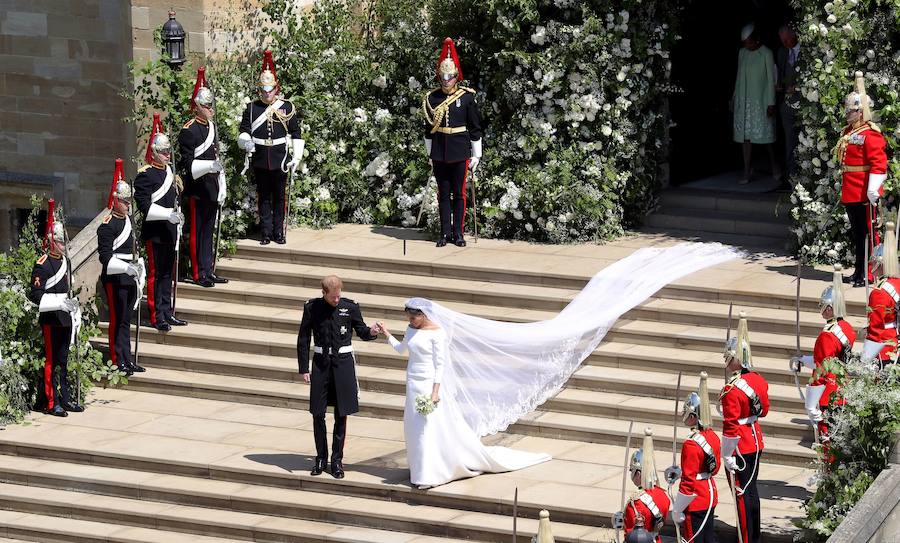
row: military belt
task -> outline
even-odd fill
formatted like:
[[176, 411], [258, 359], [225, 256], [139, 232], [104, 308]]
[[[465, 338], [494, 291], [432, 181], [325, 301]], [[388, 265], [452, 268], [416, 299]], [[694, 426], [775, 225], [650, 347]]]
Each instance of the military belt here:
[[434, 131], [439, 133], [448, 134], [454, 134], [467, 132], [467, 127], [463, 126], [459, 127], [437, 127]]
[[252, 140], [255, 144], [269, 147], [273, 146], [286, 144], [288, 138], [284, 137], [275, 139], [267, 138], [259, 138], [253, 137]]
[[131, 261], [133, 257], [133, 255], [129, 253], [116, 253], [112, 255], [114, 257], [124, 261]]
[[871, 170], [871, 165], [843, 165], [843, 172], [846, 173], [863, 172], [867, 172]]
[[737, 420], [738, 424], [743, 425], [748, 425], [748, 426], [753, 424], [758, 420], [757, 416], [751, 416], [746, 418], [740, 419]]
[[[325, 348], [318, 346], [314, 346], [314, 353], [319, 354], [326, 354], [331, 355], [335, 353], [335, 348], [329, 347]], [[336, 351], [339, 354], [353, 353], [353, 347], [349, 345], [340, 347]]]

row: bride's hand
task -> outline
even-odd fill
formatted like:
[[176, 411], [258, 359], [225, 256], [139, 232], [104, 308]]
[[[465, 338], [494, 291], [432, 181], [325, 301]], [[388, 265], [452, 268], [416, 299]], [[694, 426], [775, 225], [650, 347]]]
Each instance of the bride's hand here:
[[386, 335], [389, 333], [383, 321], [376, 321], [376, 326], [379, 331], [378, 333], [382, 333]]
[[439, 392], [435, 391], [433, 391], [431, 397], [432, 403], [436, 406], [440, 401], [440, 397]]

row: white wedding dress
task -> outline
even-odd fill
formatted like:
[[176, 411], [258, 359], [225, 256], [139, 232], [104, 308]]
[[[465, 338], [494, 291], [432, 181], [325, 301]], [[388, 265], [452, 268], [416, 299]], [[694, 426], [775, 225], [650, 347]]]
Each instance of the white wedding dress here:
[[448, 363], [447, 337], [442, 329], [417, 329], [408, 327], [402, 343], [389, 334], [390, 344], [400, 353], [409, 352], [404, 415], [404, 431], [411, 484], [423, 487], [437, 486], [455, 480], [475, 476], [485, 472], [501, 472], [517, 470], [549, 460], [550, 455], [519, 451], [497, 446], [485, 446], [460, 414], [453, 395], [441, 389], [440, 400], [433, 412], [426, 416], [416, 412], [416, 397], [422, 395], [431, 396], [433, 383], [441, 381], [444, 368]]

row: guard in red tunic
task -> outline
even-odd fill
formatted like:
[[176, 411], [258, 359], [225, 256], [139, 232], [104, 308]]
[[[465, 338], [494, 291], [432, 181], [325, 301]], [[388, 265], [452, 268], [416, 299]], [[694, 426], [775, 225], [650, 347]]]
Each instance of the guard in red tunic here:
[[898, 264], [895, 230], [895, 223], [887, 222], [885, 226], [884, 243], [876, 247], [873, 253], [871, 265], [872, 272], [880, 278], [870, 293], [868, 303], [868, 321], [863, 358], [867, 363], [873, 359], [878, 361], [879, 367], [883, 369], [885, 365], [897, 361], [897, 327], [898, 304], [900, 300], [900, 264]]
[[[633, 453], [629, 468], [632, 482], [637, 486], [639, 491], [626, 502], [624, 512], [617, 512], [612, 519], [617, 528], [623, 528], [626, 536], [640, 524], [649, 532], [657, 543], [663, 542], [658, 534], [662, 528], [669, 513], [670, 505], [670, 500], [665, 490], [659, 486], [659, 479], [655, 469], [654, 450], [651, 429], [646, 428], [645, 435], [642, 448]], [[643, 519], [639, 524], [638, 518]]]
[[47, 399], [44, 412], [55, 416], [66, 417], [68, 412], [82, 412], [84, 408], [72, 400], [68, 384], [68, 358], [70, 348], [78, 334], [82, 315], [78, 300], [71, 296], [72, 272], [71, 264], [66, 255], [65, 225], [54, 216], [55, 201], [51, 199], [48, 213], [45, 243], [48, 253], [41, 256], [33, 266], [29, 298], [39, 309], [39, 322], [43, 334], [45, 355], [43, 396]]
[[169, 331], [173, 325], [178, 326], [188, 323], [173, 316], [172, 294], [175, 260], [175, 250], [179, 227], [184, 223], [184, 216], [177, 208], [178, 194], [175, 176], [170, 166], [171, 156], [171, 142], [166, 134], [156, 131], [158, 127], [155, 123], [145, 158], [148, 164], [139, 169], [134, 181], [134, 199], [143, 216], [141, 238], [145, 246], [147, 258], [147, 294], [150, 325], [161, 331]]
[[145, 276], [143, 258], [135, 258], [135, 239], [130, 214], [132, 189], [124, 179], [123, 163], [121, 159], [117, 159], [108, 205], [110, 211], [97, 230], [99, 259], [102, 267], [100, 278], [109, 310], [109, 326], [108, 333], [110, 362], [121, 371], [129, 375], [136, 371], [145, 371], [135, 363], [131, 351], [131, 332], [132, 313], [137, 308], [138, 293], [142, 292]]
[[823, 410], [831, 405], [841, 405], [843, 401], [838, 394], [838, 388], [835, 374], [826, 370], [823, 365], [826, 360], [833, 358], [845, 362], [856, 340], [856, 333], [850, 323], [844, 320], [846, 312], [842, 283], [841, 265], [834, 265], [833, 284], [825, 289], [821, 296], [819, 305], [822, 316], [828, 322], [815, 341], [813, 354], [791, 358], [791, 370], [798, 374], [803, 364], [813, 370], [805, 396], [805, 407], [810, 418], [817, 423], [820, 441], [824, 444], [828, 434], [828, 425]]
[[[845, 206], [850, 223], [855, 252], [855, 268], [850, 280], [855, 287], [863, 286], [865, 269], [864, 256], [868, 241], [870, 255], [878, 241], [872, 236], [878, 199], [883, 193], [883, 185], [887, 172], [887, 158], [884, 138], [879, 127], [872, 120], [871, 108], [875, 106], [873, 100], [866, 94], [862, 72], [856, 72], [856, 89], [846, 97], [845, 112], [847, 123], [835, 148], [835, 160], [842, 165], [842, 178], [841, 201]], [[869, 270], [869, 281], [874, 283], [874, 277]]]
[[699, 543], [717, 543], [714, 526], [715, 516], [715, 509], [718, 503], [718, 491], [714, 477], [720, 469], [720, 439], [712, 429], [707, 377], [703, 371], [700, 375], [700, 384], [698, 392], [692, 392], [686, 399], [683, 406], [683, 423], [691, 428], [691, 433], [681, 446], [681, 467], [673, 466], [666, 470], [666, 478], [670, 485], [680, 477], [678, 492], [673, 499], [671, 515], [673, 522], [682, 525], [681, 534], [684, 539]]
[[764, 448], [763, 435], [758, 420], [766, 416], [769, 410], [768, 384], [762, 376], [753, 370], [746, 313], [741, 312], [736, 335], [728, 341], [724, 355], [727, 371], [731, 376], [721, 392], [720, 399], [723, 421], [721, 454], [723, 465], [732, 474], [738, 509], [738, 522], [744, 543], [759, 543], [761, 538], [760, 499], [757, 488], [761, 455]]
[[482, 155], [482, 138], [481, 119], [475, 99], [475, 89], [459, 86], [463, 76], [453, 40], [446, 37], [437, 68], [437, 75], [441, 86], [428, 92], [423, 98], [424, 128], [425, 146], [437, 181], [441, 234], [437, 242], [438, 247], [451, 243], [461, 247], [466, 245], [464, 238], [467, 175], [470, 169], [474, 173]]
[[[257, 187], [257, 196], [261, 235], [261, 245], [268, 245], [272, 240], [280, 244], [286, 243], [287, 200], [288, 184], [288, 174], [294, 175], [302, 160], [304, 146], [296, 108], [291, 102], [279, 96], [280, 88], [275, 71], [275, 66], [271, 51], [266, 50], [257, 88], [259, 99], [246, 105], [240, 125], [238, 141], [241, 148], [248, 153], [247, 164], [252, 166], [253, 178]], [[288, 160], [288, 149], [292, 157]]]

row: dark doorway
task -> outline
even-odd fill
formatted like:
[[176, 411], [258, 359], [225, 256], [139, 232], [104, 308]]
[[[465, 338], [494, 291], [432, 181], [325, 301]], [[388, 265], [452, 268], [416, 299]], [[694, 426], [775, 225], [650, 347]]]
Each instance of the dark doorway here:
[[[682, 38], [671, 51], [673, 83], [684, 91], [670, 98], [670, 109], [674, 125], [670, 132], [671, 143], [670, 163], [671, 185], [680, 185], [726, 172], [743, 170], [741, 148], [732, 139], [732, 115], [728, 107], [734, 88], [741, 29], [746, 23], [753, 22], [762, 41], [775, 55], [781, 46], [777, 30], [783, 24], [793, 20], [794, 13], [786, 0], [694, 0], [687, 3], [679, 31]], [[764, 169], [769, 170], [767, 153], [761, 147], [754, 150], [754, 164], [761, 158]], [[776, 155], [780, 160], [783, 147], [779, 139], [775, 144]]]

